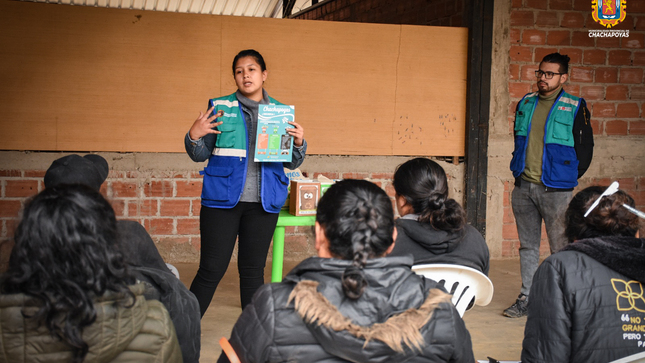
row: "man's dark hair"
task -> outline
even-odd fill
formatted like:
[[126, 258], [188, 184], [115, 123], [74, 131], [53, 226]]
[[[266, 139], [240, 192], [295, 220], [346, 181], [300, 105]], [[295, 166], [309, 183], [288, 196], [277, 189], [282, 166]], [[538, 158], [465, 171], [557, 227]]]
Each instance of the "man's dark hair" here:
[[547, 55], [542, 59], [542, 63], [546, 62], [547, 63], [554, 63], [559, 64], [559, 72], [562, 73], [568, 73], [568, 64], [571, 58], [566, 55], [563, 55], [559, 53], [552, 53]]

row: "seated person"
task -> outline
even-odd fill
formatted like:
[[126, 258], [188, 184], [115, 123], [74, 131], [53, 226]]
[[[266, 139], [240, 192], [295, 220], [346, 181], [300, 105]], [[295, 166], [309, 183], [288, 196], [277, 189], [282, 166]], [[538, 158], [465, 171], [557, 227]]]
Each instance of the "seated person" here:
[[426, 158], [416, 158], [399, 165], [393, 177], [396, 205], [401, 218], [396, 220], [398, 236], [391, 256], [413, 255], [415, 264], [441, 263], [462, 265], [473, 268], [487, 275], [489, 271], [489, 251], [485, 240], [475, 228], [466, 223], [465, 211], [455, 200], [448, 197], [448, 184], [445, 172], [439, 164]]
[[25, 207], [14, 237], [15, 242], [7, 271], [0, 280], [0, 362], [183, 362], [174, 327], [166, 309], [159, 301], [146, 299], [144, 295], [145, 285], [135, 283], [135, 279], [130, 273], [117, 240], [116, 221], [112, 206], [96, 191], [82, 185], [68, 185], [46, 189], [34, 197]]
[[[361, 180], [343, 180], [331, 186], [320, 200], [317, 211], [315, 229], [315, 245], [319, 257], [312, 257], [303, 261], [284, 278], [283, 282], [265, 285], [259, 289], [234, 326], [230, 342], [242, 362], [396, 362], [411, 361], [474, 362], [470, 336], [463, 321], [450, 301], [450, 296], [434, 282], [411, 272], [412, 256], [384, 257], [391, 251], [396, 234], [391, 201], [385, 192], [373, 183]], [[218, 362], [228, 362], [227, 358], [223, 353]]]
[[521, 358], [522, 362], [607, 362], [645, 351], [642, 328], [645, 320], [645, 301], [643, 296], [645, 281], [645, 240], [636, 237], [639, 226], [639, 218], [622, 205], [634, 206], [634, 200], [622, 190], [601, 198], [598, 205], [585, 217], [586, 213], [606, 188], [594, 186], [582, 190], [572, 198], [565, 215], [565, 234], [570, 243], [558, 252], [550, 256], [539, 266], [534, 277], [528, 304], [528, 314]]
[[[174, 324], [177, 336], [182, 352], [184, 363], [199, 363], [201, 339], [200, 311], [198, 301], [194, 295], [168, 268], [158, 251], [154, 242], [141, 224], [135, 221], [125, 220], [117, 220], [117, 236], [129, 267], [132, 272], [137, 279], [151, 284], [154, 288], [146, 291], [146, 297], [156, 299], [162, 302], [168, 311]], [[109, 169], [107, 161], [99, 155], [89, 154], [82, 157], [74, 153], [55, 160], [47, 170], [44, 178], [45, 188], [68, 184], [85, 184], [98, 192], [108, 175]]]

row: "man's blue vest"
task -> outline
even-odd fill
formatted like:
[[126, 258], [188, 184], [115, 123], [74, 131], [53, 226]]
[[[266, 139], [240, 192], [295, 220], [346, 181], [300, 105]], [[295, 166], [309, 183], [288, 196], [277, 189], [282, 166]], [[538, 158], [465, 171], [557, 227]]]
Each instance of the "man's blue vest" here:
[[[574, 138], [573, 131], [574, 121], [580, 105], [580, 98], [574, 96], [562, 91], [554, 103], [547, 117], [545, 125], [543, 156], [541, 181], [546, 187], [565, 189], [574, 188], [577, 184], [579, 162], [574, 147]], [[526, 152], [528, 144], [528, 138], [531, 128], [531, 121], [539, 98], [537, 92], [525, 95], [520, 101], [517, 108], [515, 122], [515, 145], [510, 168], [515, 178], [519, 177], [525, 169]]]
[[[248, 132], [241, 107], [234, 93], [228, 96], [212, 99], [211, 104], [214, 108], [214, 114], [221, 110], [225, 113], [217, 120], [224, 122], [216, 128], [222, 133], [217, 135], [216, 145], [209, 159], [208, 166], [200, 173], [204, 175], [201, 200], [204, 206], [214, 208], [232, 208], [239, 202], [246, 181], [248, 149]], [[262, 162], [261, 167], [260, 179], [261, 183], [260, 197], [264, 210], [271, 213], [279, 212], [287, 197], [289, 180], [285, 173], [281, 162]], [[270, 98], [271, 104], [282, 104], [274, 99]]]

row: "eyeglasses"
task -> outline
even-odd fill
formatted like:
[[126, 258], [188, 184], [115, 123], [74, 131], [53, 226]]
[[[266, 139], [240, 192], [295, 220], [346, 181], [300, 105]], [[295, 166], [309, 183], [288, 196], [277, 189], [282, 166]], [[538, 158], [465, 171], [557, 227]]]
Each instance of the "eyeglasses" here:
[[535, 73], [536, 78], [540, 79], [544, 74], [546, 80], [547, 79], [552, 79], [554, 75], [563, 75], [567, 73], [559, 73], [551, 72], [549, 71], [545, 72], [541, 70], [536, 70]]

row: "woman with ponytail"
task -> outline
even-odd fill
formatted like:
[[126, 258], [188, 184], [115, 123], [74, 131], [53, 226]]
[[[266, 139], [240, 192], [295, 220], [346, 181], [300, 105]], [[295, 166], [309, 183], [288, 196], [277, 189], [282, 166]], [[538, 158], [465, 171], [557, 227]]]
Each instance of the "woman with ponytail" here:
[[441, 263], [462, 265], [476, 269], [487, 275], [489, 270], [489, 250], [483, 237], [476, 229], [466, 223], [465, 211], [455, 200], [448, 197], [448, 186], [446, 174], [442, 167], [434, 161], [424, 158], [415, 158], [398, 166], [393, 179], [397, 209], [401, 217], [396, 220], [398, 235], [392, 256], [410, 255], [414, 256], [414, 264]]
[[[319, 256], [307, 259], [294, 268], [281, 282], [261, 287], [234, 326], [230, 342], [242, 362], [457, 362], [474, 362], [470, 336], [463, 321], [450, 301], [450, 296], [434, 282], [411, 272], [412, 258], [408, 256], [386, 257], [393, 248], [396, 235], [391, 201], [385, 192], [373, 183], [360, 180], [343, 180], [329, 188], [318, 204], [315, 228], [315, 245]], [[218, 362], [228, 362], [227, 357], [223, 354]]]

